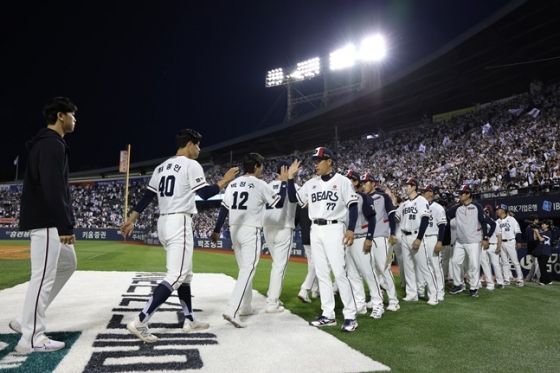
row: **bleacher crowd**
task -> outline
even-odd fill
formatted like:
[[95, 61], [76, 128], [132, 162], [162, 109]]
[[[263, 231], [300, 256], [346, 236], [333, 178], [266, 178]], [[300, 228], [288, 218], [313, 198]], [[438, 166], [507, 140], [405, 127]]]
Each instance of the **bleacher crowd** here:
[[[556, 149], [559, 140], [560, 84], [555, 84], [539, 91], [523, 94], [510, 99], [483, 105], [468, 114], [453, 117], [447, 121], [430, 123], [426, 121], [412, 128], [390, 132], [380, 132], [372, 139], [351, 139], [321, 144], [335, 151], [335, 166], [341, 174], [352, 168], [361, 174], [368, 172], [396, 194], [402, 194], [402, 184], [410, 177], [415, 177], [423, 186], [429, 183], [440, 187], [440, 195], [452, 198], [460, 185], [470, 185], [475, 195], [483, 198], [508, 196], [520, 193], [547, 193], [560, 189], [560, 157]], [[116, 228], [123, 224], [125, 189], [122, 179], [98, 184], [72, 184], [72, 190], [77, 228]], [[199, 213], [194, 220], [195, 237], [209, 238], [215, 222], [219, 203], [201, 203]], [[19, 200], [20, 190], [0, 189], [0, 218], [16, 218], [13, 222], [2, 226], [18, 227]], [[301, 185], [315, 173], [310, 159], [313, 149], [284, 156], [288, 159], [298, 158], [304, 160], [297, 182]], [[153, 202], [141, 216], [136, 226], [156, 232], [158, 212], [157, 202]], [[147, 183], [132, 180], [129, 189], [128, 208], [135, 205], [143, 195]], [[207, 172], [207, 178], [210, 182], [218, 180], [231, 165], [216, 165]], [[268, 182], [275, 178], [274, 170], [279, 159], [268, 159], [265, 164], [264, 180]]]

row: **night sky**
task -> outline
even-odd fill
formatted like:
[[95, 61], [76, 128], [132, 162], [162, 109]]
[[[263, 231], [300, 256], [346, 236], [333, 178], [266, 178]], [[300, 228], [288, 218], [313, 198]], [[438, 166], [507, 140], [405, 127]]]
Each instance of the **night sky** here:
[[281, 87], [265, 88], [264, 83], [267, 70], [290, 66], [313, 57], [323, 57], [349, 42], [358, 43], [365, 36], [378, 32], [385, 36], [389, 54], [379, 67], [384, 75], [390, 75], [432, 52], [507, 4], [506, 0], [412, 0], [226, 1], [219, 0], [83, 1], [17, 1], [4, 3], [0, 14], [1, 98], [0, 103], [4, 121], [0, 143], [0, 181], [13, 181], [15, 174], [14, 158], [19, 155], [21, 176], [26, 158], [24, 143], [45, 125], [41, 112], [44, 103], [53, 96], [67, 96], [78, 105], [76, 131], [65, 138], [71, 149], [71, 172], [118, 165], [119, 151], [132, 144], [132, 163], [170, 155], [175, 152], [174, 137], [180, 128], [195, 128], [203, 134], [202, 148], [283, 121], [284, 109], [273, 105], [285, 91]]

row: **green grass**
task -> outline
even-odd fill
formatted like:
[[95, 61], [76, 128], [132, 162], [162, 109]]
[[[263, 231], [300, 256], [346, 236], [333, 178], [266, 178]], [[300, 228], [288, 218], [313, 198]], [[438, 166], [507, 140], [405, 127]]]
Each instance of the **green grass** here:
[[[560, 350], [560, 322], [558, 318], [560, 307], [560, 284], [545, 287], [530, 283], [521, 289], [513, 286], [491, 292], [481, 289], [479, 299], [471, 298], [465, 293], [452, 296], [447, 293], [445, 301], [435, 307], [428, 306], [424, 301], [410, 303], [402, 302], [399, 312], [386, 312], [380, 320], [374, 320], [365, 315], [360, 315], [358, 319], [360, 326], [355, 333], [341, 333], [338, 327], [322, 329], [366, 355], [391, 367], [394, 372], [451, 372], [455, 373], [480, 372], [560, 372], [557, 355]], [[79, 270], [136, 271], [165, 271], [165, 251], [160, 248], [109, 242], [80, 241], [76, 246]], [[282, 299], [288, 309], [306, 320], [310, 320], [321, 314], [320, 303], [317, 299], [310, 305], [301, 303], [296, 297], [306, 272], [306, 264], [290, 263], [284, 283]], [[198, 251], [194, 255], [194, 273], [224, 273], [235, 278], [237, 274], [235, 256]], [[0, 260], [0, 290], [29, 280], [29, 260]], [[254, 281], [254, 288], [264, 295], [267, 291], [271, 260], [261, 259]], [[340, 326], [342, 305], [337, 298], [337, 314]], [[0, 241], [0, 245], [16, 245], [18, 241]], [[401, 281], [396, 277], [400, 298], [404, 295], [399, 286]], [[21, 245], [28, 245], [28, 241], [22, 241]]]

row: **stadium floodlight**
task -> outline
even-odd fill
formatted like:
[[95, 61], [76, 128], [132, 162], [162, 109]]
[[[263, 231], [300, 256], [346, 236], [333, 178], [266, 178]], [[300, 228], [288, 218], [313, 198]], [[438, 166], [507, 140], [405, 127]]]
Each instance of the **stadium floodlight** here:
[[381, 35], [376, 35], [364, 39], [361, 44], [359, 53], [359, 57], [361, 61], [376, 61], [380, 60], [384, 58], [386, 54], [385, 41]]
[[268, 71], [266, 81], [266, 87], [270, 87], [279, 86], [283, 84], [284, 84], [284, 73], [282, 68], [278, 68], [273, 70]]
[[330, 54], [330, 70], [338, 70], [351, 67], [355, 65], [356, 61], [356, 48], [351, 43], [345, 47], [338, 50]]
[[320, 58], [317, 57], [312, 59], [297, 63], [296, 69], [292, 74], [287, 76], [287, 78], [291, 78], [297, 80], [310, 79], [317, 76], [321, 73], [321, 63]]

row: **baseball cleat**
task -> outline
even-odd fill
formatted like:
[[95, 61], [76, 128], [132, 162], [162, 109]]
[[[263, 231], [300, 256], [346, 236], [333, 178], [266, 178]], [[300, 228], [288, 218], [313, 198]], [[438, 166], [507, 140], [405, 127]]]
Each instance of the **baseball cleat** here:
[[275, 306], [267, 307], [265, 311], [265, 312], [271, 314], [276, 313], [280, 313], [284, 311], [285, 309], [283, 306], [279, 305]]
[[492, 291], [496, 288], [492, 287], [488, 287], [487, 285], [486, 290], [491, 291]]
[[453, 286], [451, 290], [450, 289], [450, 294], [457, 294], [464, 291], [464, 289], [463, 285], [459, 285], [457, 286]]
[[22, 330], [21, 326], [16, 320], [12, 320], [11, 322], [10, 320], [9, 327], [10, 329], [19, 334], [22, 334]]
[[337, 324], [336, 321], [336, 319], [331, 319], [324, 316], [319, 316], [316, 320], [309, 322], [309, 325], [317, 327], [329, 326], [333, 326]]
[[301, 289], [297, 296], [303, 303], [310, 303], [313, 301], [309, 298], [308, 294], [308, 291], [304, 289]]
[[433, 306], [437, 305], [438, 304], [438, 300], [437, 299], [435, 300], [428, 300], [427, 303], [428, 305]]
[[346, 332], [353, 332], [358, 326], [358, 324], [356, 320], [354, 319], [345, 319], [342, 328], [341, 326], [341, 331]]
[[414, 301], [418, 301], [418, 297], [416, 296], [407, 296], [402, 299], [402, 300], [408, 302]]
[[[382, 316], [384, 312], [384, 308], [382, 306], [378, 306], [373, 308], [371, 314], [370, 313], [370, 318], [376, 319], [380, 319]], [[346, 319], [345, 322], [346, 324]], [[344, 329], [344, 326], [343, 327]]]
[[504, 289], [505, 288], [504, 284], [498, 284], [497, 287], [499, 289]]
[[149, 332], [148, 325], [140, 322], [137, 315], [135, 319], [127, 324], [127, 329], [136, 336], [143, 341], [147, 343], [155, 343], [159, 338]]
[[392, 311], [394, 312], [400, 309], [400, 305], [397, 303], [389, 303], [389, 304], [386, 309], [388, 311]]
[[470, 292], [470, 296], [473, 297], [479, 297], [478, 290], [479, 289], [471, 289], [469, 290]]
[[510, 285], [510, 281], [504, 281], [504, 285], [506, 286]]
[[260, 312], [256, 311], [258, 310], [252, 309], [249, 311], [243, 312], [239, 312], [238, 316], [242, 316], [244, 317], [257, 315]]
[[209, 328], [209, 323], [202, 322], [197, 319], [193, 321], [187, 319], [186, 318], [182, 329], [186, 332], [188, 333], [194, 331], [205, 330]]
[[524, 282], [522, 281], [517, 281], [516, 284], [516, 286], [521, 287], [525, 286], [524, 285]]
[[242, 322], [237, 318], [227, 314], [223, 314], [223, 318], [232, 324], [237, 328], [246, 328], [247, 326], [246, 324]]
[[38, 344], [33, 347], [23, 347], [18, 344], [15, 348], [16, 353], [24, 354], [34, 352], [50, 352], [59, 350], [65, 347], [65, 343], [63, 342], [52, 340], [48, 338], [44, 338], [42, 342]]

